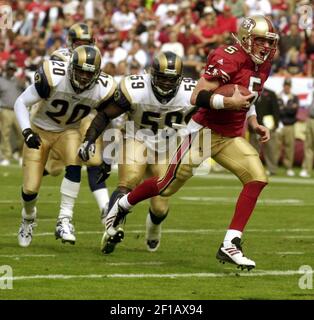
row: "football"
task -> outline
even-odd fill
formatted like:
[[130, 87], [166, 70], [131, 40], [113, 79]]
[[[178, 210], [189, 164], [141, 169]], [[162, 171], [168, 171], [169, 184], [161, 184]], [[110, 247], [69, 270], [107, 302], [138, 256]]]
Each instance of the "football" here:
[[[235, 84], [227, 84], [217, 88], [214, 92], [215, 93], [220, 94], [227, 97], [231, 97], [233, 95], [235, 88]], [[239, 90], [242, 95], [248, 95], [252, 93], [245, 87], [241, 85], [238, 85]]]

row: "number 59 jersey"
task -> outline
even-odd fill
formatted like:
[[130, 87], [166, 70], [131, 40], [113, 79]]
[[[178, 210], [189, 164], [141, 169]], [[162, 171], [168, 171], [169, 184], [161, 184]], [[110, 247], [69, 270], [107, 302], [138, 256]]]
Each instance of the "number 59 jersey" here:
[[[140, 139], [141, 136], [144, 136], [146, 146], [156, 151], [156, 143], [165, 137], [163, 131], [171, 128], [173, 123], [184, 124], [189, 116], [194, 111], [194, 107], [190, 102], [191, 95], [196, 83], [193, 79], [187, 78], [183, 79], [175, 96], [170, 100], [160, 102], [155, 96], [152, 87], [150, 74], [134, 75], [125, 77], [120, 84], [120, 90], [130, 104], [129, 109], [129, 120], [133, 121], [134, 125], [134, 133], [126, 128], [126, 137]], [[139, 135], [139, 130], [144, 133]]]
[[72, 128], [79, 128], [81, 120], [89, 114], [92, 110], [102, 108], [110, 97], [112, 97], [117, 85], [112, 77], [108, 75], [101, 74], [93, 87], [78, 94], [74, 90], [68, 76], [68, 63], [60, 61], [45, 61], [35, 75], [35, 87], [39, 95], [42, 99], [39, 104], [38, 108], [32, 116], [31, 120], [33, 124], [46, 131], [59, 132]]

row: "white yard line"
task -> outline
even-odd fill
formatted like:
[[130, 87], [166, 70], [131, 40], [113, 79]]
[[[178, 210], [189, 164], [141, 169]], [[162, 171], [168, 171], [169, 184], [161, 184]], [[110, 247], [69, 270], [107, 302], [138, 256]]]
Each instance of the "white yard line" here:
[[4, 257], [5, 258], [29, 258], [29, 257], [33, 258], [40, 257], [38, 258], [47, 257], [54, 257], [57, 255], [43, 254], [31, 254], [15, 255], [6, 255], [2, 254], [1, 256], [0, 254], [0, 258]]
[[[185, 201], [194, 201], [213, 202], [221, 204], [227, 204], [225, 203], [231, 204], [235, 203], [238, 199], [235, 197], [215, 197], [199, 196], [195, 197], [184, 196], [178, 198]], [[296, 205], [303, 205], [306, 203], [302, 200], [298, 199], [291, 199], [287, 198], [289, 199], [261, 199], [257, 201], [258, 204], [263, 205], [289, 205], [287, 206]]]
[[[238, 198], [232, 197], [194, 197], [182, 196], [182, 197], [171, 199], [171, 204], [174, 205], [181, 204], [185, 201], [189, 202], [193, 201], [197, 201], [199, 206], [200, 205], [208, 206], [216, 204], [224, 205], [235, 204]], [[314, 202], [310, 202], [299, 199], [262, 199], [257, 201], [257, 205], [274, 206], [302, 206], [300, 205], [314, 206]], [[20, 200], [15, 199], [13, 200], [0, 200], [0, 204], [20, 204]], [[56, 204], [56, 200], [46, 200], [40, 202], [43, 204]], [[75, 204], [90, 204], [90, 201], [78, 200]], [[137, 205], [147, 206], [147, 203], [143, 202]], [[184, 203], [184, 205], [188, 205], [188, 203]], [[175, 201], [179, 199], [181, 201]]]
[[[162, 233], [173, 234], [179, 233], [182, 234], [188, 233], [189, 234], [211, 234], [216, 233], [218, 234], [223, 233], [227, 230], [223, 229], [163, 229]], [[293, 228], [289, 229], [281, 228], [279, 229], [247, 229], [245, 233], [287, 233], [296, 232], [294, 233], [303, 232], [309, 232], [313, 233], [314, 229], [308, 228]], [[103, 234], [103, 231], [77, 231], [76, 234], [84, 235], [85, 234]], [[143, 229], [130, 230], [129, 231], [127, 227], [125, 231], [127, 233], [145, 233], [144, 226], [143, 224]], [[39, 236], [49, 236], [54, 235], [54, 232], [46, 232], [36, 233], [35, 231], [34, 236], [38, 237]], [[299, 235], [295, 236], [285, 236], [285, 238], [301, 238], [305, 237], [312, 238], [314, 237], [314, 235]], [[16, 233], [9, 233], [5, 234], [0, 234], [0, 237], [7, 237], [16, 236]]]
[[117, 263], [105, 263], [105, 265], [114, 266], [124, 266], [141, 265], [153, 265], [151, 266], [157, 265], [161, 265], [166, 263], [164, 262], [121, 262]]
[[286, 252], [276, 252], [276, 254], [281, 255], [302, 255], [306, 253], [304, 252], [293, 252], [288, 251]]
[[[96, 274], [74, 275], [54, 274], [40, 275], [16, 276], [11, 278], [7, 278], [7, 280], [19, 281], [20, 280], [41, 280], [45, 279], [54, 280], [82, 279], [116, 278], [130, 279], [139, 278], [173, 278], [171, 279], [180, 278], [216, 278], [240, 276], [247, 277], [253, 277], [276, 276], [288, 276], [303, 275], [304, 272], [297, 270], [267, 270], [265, 271], [256, 271], [246, 272], [242, 271], [227, 273], [184, 273], [162, 274], [147, 274], [143, 273], [137, 274]], [[313, 271], [311, 271], [306, 274], [313, 274]]]
[[[292, 178], [286, 177], [271, 177], [269, 178], [270, 184], [275, 183], [299, 184], [310, 185], [314, 185], [314, 179], [310, 178], [304, 178], [290, 177]], [[237, 180], [239, 179], [235, 176], [231, 174], [219, 174], [211, 173], [207, 175], [198, 176], [196, 177], [203, 179], [209, 179], [228, 180]]]
[[285, 238], [290, 239], [307, 238], [311, 239], [314, 238], [314, 235], [298, 235], [294, 236], [285, 236]]

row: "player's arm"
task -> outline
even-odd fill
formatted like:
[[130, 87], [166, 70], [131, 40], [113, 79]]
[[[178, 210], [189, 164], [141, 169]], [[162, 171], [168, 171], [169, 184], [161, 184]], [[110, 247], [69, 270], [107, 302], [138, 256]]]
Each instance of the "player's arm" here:
[[247, 96], [243, 96], [238, 89], [238, 87], [236, 84], [234, 94], [230, 97], [226, 97], [220, 94], [215, 94], [214, 91], [220, 86], [220, 82], [217, 80], [211, 80], [209, 81], [202, 77], [198, 82], [192, 94], [191, 99], [191, 104], [195, 105], [199, 107], [210, 109], [217, 109], [215, 110], [224, 109], [234, 109], [239, 110], [243, 108], [248, 108], [250, 105], [250, 100], [254, 97], [254, 93]]
[[34, 84], [32, 84], [18, 97], [16, 101], [14, 106], [14, 110], [26, 144], [29, 148], [33, 148], [38, 149], [41, 143], [41, 140], [38, 134], [34, 132], [31, 128], [29, 113], [28, 108], [40, 101], [42, 99], [38, 93], [36, 89]]
[[107, 103], [107, 105], [99, 109], [96, 115], [86, 133], [84, 141], [88, 141], [90, 143], [94, 143], [96, 140], [102, 133], [108, 125], [112, 119], [113, 119], [124, 113], [126, 110], [124, 109], [114, 101], [114, 97], [111, 97]]
[[49, 62], [45, 61], [39, 68], [36, 72], [34, 78], [34, 84], [30, 85], [17, 99], [14, 106], [14, 109], [17, 119], [22, 131], [26, 145], [31, 148], [39, 149], [41, 142], [39, 135], [31, 129], [30, 119], [28, 109], [29, 108], [40, 101], [49, 97], [51, 91], [52, 83], [49, 66]]
[[111, 120], [131, 109], [131, 105], [128, 98], [123, 94], [123, 90], [120, 87], [115, 90], [114, 94], [110, 97], [109, 101], [104, 105], [99, 106], [97, 115], [96, 115], [87, 131], [85, 136], [84, 141], [79, 150], [79, 157], [84, 161], [88, 161], [90, 157], [95, 151], [95, 141], [101, 134], [109, 124]]
[[110, 96], [109, 100], [97, 107], [98, 112], [96, 116], [92, 122], [86, 133], [85, 140], [91, 142], [89, 143], [94, 143], [98, 137], [105, 129], [111, 120], [131, 109], [131, 99], [128, 94], [125, 85], [124, 78], [120, 84], [116, 89], [115, 87], [114, 93]]

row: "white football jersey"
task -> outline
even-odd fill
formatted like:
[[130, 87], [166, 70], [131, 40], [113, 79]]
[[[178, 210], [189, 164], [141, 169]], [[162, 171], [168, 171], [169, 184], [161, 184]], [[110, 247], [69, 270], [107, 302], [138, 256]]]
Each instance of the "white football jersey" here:
[[96, 83], [93, 87], [78, 94], [74, 90], [67, 75], [68, 71], [68, 63], [60, 61], [54, 61], [45, 61], [40, 69], [36, 72], [35, 79], [35, 86], [38, 93], [42, 98], [36, 111], [32, 116], [31, 121], [37, 126], [47, 131], [60, 132], [70, 128], [78, 128], [80, 125], [80, 120], [89, 115], [91, 111], [98, 107], [112, 96], [117, 86], [115, 82], [111, 76], [102, 73]]
[[[131, 109], [129, 112], [129, 121], [134, 121], [134, 134], [126, 127], [126, 137], [131, 138], [135, 137], [139, 140], [144, 141], [149, 149], [156, 150], [156, 145], [158, 142], [158, 152], [166, 151], [160, 149], [161, 144], [160, 141], [167, 136], [173, 123], [181, 124], [185, 123], [186, 116], [192, 112], [194, 108], [190, 102], [191, 95], [193, 90], [196, 85], [196, 81], [189, 78], [183, 78], [176, 95], [168, 102], [162, 103], [156, 98], [153, 92], [151, 82], [151, 74], [145, 74], [143, 75], [134, 75], [128, 76], [123, 79], [120, 87], [122, 91], [131, 104]], [[143, 133], [146, 137], [141, 138], [142, 134], [139, 133]], [[141, 129], [150, 129], [144, 130]]]

